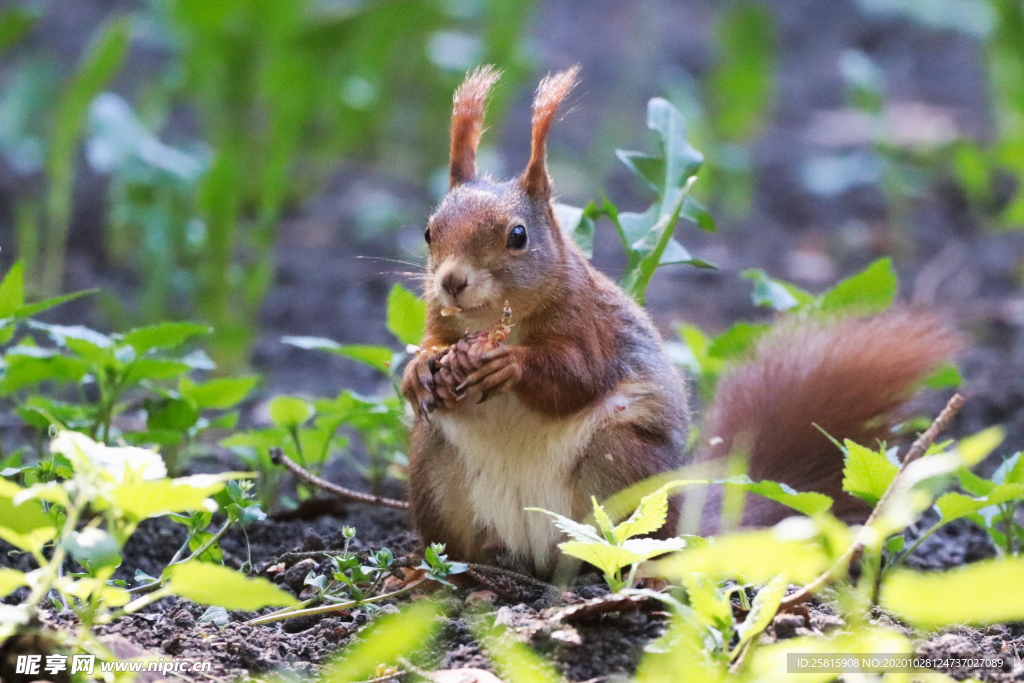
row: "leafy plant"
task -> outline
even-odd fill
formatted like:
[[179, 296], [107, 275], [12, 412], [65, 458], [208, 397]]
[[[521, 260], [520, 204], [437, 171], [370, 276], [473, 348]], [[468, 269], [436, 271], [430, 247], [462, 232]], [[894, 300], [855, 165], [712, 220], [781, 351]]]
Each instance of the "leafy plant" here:
[[[556, 526], [572, 539], [559, 545], [563, 553], [592, 564], [604, 573], [606, 581], [614, 592], [631, 587], [640, 564], [654, 557], [684, 548], [689, 540], [702, 547], [701, 539], [694, 537], [684, 537], [657, 539], [646, 537], [662, 528], [666, 522], [668, 509], [668, 496], [675, 490], [686, 486], [715, 484], [738, 490], [757, 494], [788, 506], [807, 515], [818, 516], [825, 513], [832, 505], [831, 498], [822, 494], [811, 492], [798, 493], [787, 485], [769, 481], [753, 482], [744, 475], [716, 481], [699, 479], [669, 481], [640, 499], [639, 503], [626, 519], [616, 525], [606, 508], [593, 499], [593, 516], [596, 526], [577, 522], [558, 514], [538, 508], [527, 509], [551, 515]], [[609, 499], [607, 508], [618, 510], [625, 506], [635, 490], [626, 490]], [[622, 569], [630, 567], [627, 579], [622, 579]]]
[[[899, 566], [930, 536], [944, 525], [961, 518], [970, 519], [987, 531], [992, 538], [997, 551], [1008, 556], [1021, 555], [1024, 530], [1016, 521], [1015, 512], [1024, 497], [1024, 467], [1018, 467], [1020, 460], [1019, 452], [1005, 460], [988, 481], [972, 473], [969, 468], [983, 460], [1004, 440], [1001, 428], [993, 427], [961, 440], [955, 448], [963, 462], [956, 472], [957, 483], [964, 492], [949, 491], [936, 498], [933, 509], [939, 516], [938, 521], [919, 534], [914, 542], [904, 550], [901, 535], [889, 540], [887, 547], [891, 554], [890, 567]], [[882, 447], [876, 452], [848, 441], [845, 445], [846, 459], [844, 490], [871, 504], [876, 504], [895, 478], [899, 468], [891, 459], [891, 452]]]
[[[215, 330], [210, 353], [228, 372], [244, 364], [256, 314], [273, 273], [273, 247], [278, 219], [285, 208], [321, 185], [340, 156], [402, 144], [401, 152], [380, 155], [393, 160], [391, 172], [423, 179], [432, 169], [425, 160], [440, 157], [441, 145], [433, 131], [446, 129], [451, 92], [460, 74], [482, 58], [508, 65], [513, 78], [523, 73], [517, 42], [529, 10], [510, 13], [500, 3], [487, 1], [454, 13], [429, 0], [404, 3], [400, 12], [388, 4], [356, 6], [341, 11], [309, 0], [221, 0], [213, 4], [195, 0], [151, 0], [147, 8], [175, 57], [171, 68], [182, 75], [162, 97], [167, 108], [179, 101], [197, 110], [204, 137], [214, 152], [193, 206], [195, 248], [178, 246], [194, 289], [192, 303]], [[407, 144], [387, 133], [409, 100], [421, 100], [420, 125], [402, 131], [421, 130]], [[157, 239], [166, 227], [152, 222], [132, 239]], [[453, 43], [474, 45], [468, 63]], [[397, 223], [400, 217], [391, 214], [386, 220]]]
[[[246, 622], [252, 625], [266, 624], [289, 619], [355, 608], [360, 608], [371, 614], [378, 614], [378, 603], [391, 600], [421, 588], [430, 580], [452, 587], [447, 577], [466, 571], [466, 564], [447, 561], [444, 544], [433, 544], [425, 550], [425, 559], [421, 564], [422, 576], [411, 580], [396, 568], [391, 551], [384, 547], [368, 555], [364, 560], [349, 550], [350, 542], [355, 538], [356, 530], [352, 527], [344, 527], [345, 546], [341, 555], [329, 557], [332, 567], [331, 574], [318, 575], [311, 570], [305, 578], [303, 596], [310, 595], [304, 601], [256, 618]], [[385, 579], [393, 576], [406, 584], [401, 587], [384, 593], [377, 592]]]
[[[340, 453], [366, 477], [375, 493], [379, 493], [387, 475], [402, 478], [406, 464], [407, 428], [403, 421], [404, 403], [398, 390], [399, 379], [397, 372], [406, 357], [406, 351], [395, 352], [387, 346], [345, 345], [326, 338], [286, 336], [282, 342], [304, 349], [325, 351], [357, 361], [387, 375], [392, 385], [392, 391], [380, 397], [365, 397], [351, 391], [342, 391], [337, 398], [308, 401], [302, 398], [281, 396], [274, 398], [269, 405], [272, 427], [233, 434], [222, 440], [221, 445], [232, 449], [252, 468], [261, 473], [258, 498], [269, 509], [279, 500], [280, 470], [271, 462], [270, 448], [281, 447], [287, 456], [312, 473], [318, 474], [333, 453]], [[425, 303], [401, 285], [395, 284], [389, 293], [387, 311], [387, 327], [403, 345], [415, 345], [422, 338], [426, 317]], [[356, 433], [369, 461], [365, 466], [357, 459], [346, 435], [340, 432], [346, 429]], [[298, 489], [299, 499], [304, 501], [312, 492], [300, 482]], [[286, 506], [295, 502], [284, 499]]]
[[[21, 230], [19, 248], [22, 256], [34, 265], [37, 255], [41, 256], [40, 270], [31, 281], [46, 296], [54, 296], [60, 293], [64, 272], [64, 260], [71, 217], [71, 205], [76, 162], [76, 154], [85, 126], [87, 110], [91, 101], [119, 71], [127, 50], [130, 27], [125, 19], [115, 19], [101, 28], [81, 60], [74, 75], [59, 98], [46, 150], [45, 169], [48, 184], [45, 202], [45, 220], [42, 226], [42, 243], [35, 234], [30, 236], [27, 229]], [[22, 20], [17, 27], [9, 25], [11, 38], [27, 29], [28, 23]], [[35, 210], [24, 204], [26, 210]]]
[[688, 193], [705, 158], [689, 144], [686, 134], [686, 125], [680, 113], [666, 99], [654, 98], [648, 103], [647, 124], [659, 137], [662, 152], [657, 155], [619, 150], [617, 156], [657, 197], [645, 213], [620, 212], [617, 206], [604, 196], [599, 205], [592, 202], [582, 209], [565, 205], [556, 206], [562, 230], [569, 234], [588, 257], [592, 255], [594, 222], [606, 215], [616, 227], [628, 260], [621, 284], [624, 290], [642, 304], [644, 295], [656, 268], [667, 264], [684, 263], [703, 268], [714, 268], [711, 264], [693, 257], [672, 235], [681, 215], [697, 224], [702, 230], [715, 231], [715, 224], [707, 210]]
[[228, 524], [246, 523], [235, 502], [248, 505], [245, 512], [251, 516], [258, 513], [239, 492], [245, 489], [235, 481], [238, 472], [168, 479], [165, 464], [157, 452], [132, 446], [110, 447], [79, 432], [58, 429], [50, 445], [54, 460], [61, 463], [55, 478], [23, 488], [5, 478], [0, 480], [0, 538], [33, 557], [39, 567], [29, 573], [7, 568], [0, 572], [0, 591], [5, 596], [23, 586], [30, 588], [28, 598], [14, 606], [7, 606], [0, 630], [0, 644], [27, 625], [45, 601], [74, 611], [81, 626], [66, 638], [73, 650], [114, 658], [91, 628], [136, 611], [172, 593], [232, 609], [255, 609], [264, 605], [294, 604], [295, 599], [263, 579], [246, 579], [243, 574], [202, 560], [223, 532], [187, 553], [188, 543], [196, 538], [194, 533], [166, 568], [162, 579], [141, 576], [143, 583], [136, 589], [126, 590], [124, 582], [111, 579], [121, 562], [124, 545], [144, 519], [178, 513], [201, 515], [208, 524], [211, 510], [218, 507], [212, 498], [227, 502]]
[[[899, 281], [888, 257], [876, 260], [862, 271], [843, 280], [826, 292], [815, 296], [795, 285], [771, 277], [759, 269], [744, 270], [742, 275], [752, 282], [751, 300], [754, 305], [766, 307], [783, 314], [779, 321], [795, 318], [815, 318], [825, 320], [850, 316], [875, 314], [887, 309], [893, 304]], [[669, 344], [668, 349], [675, 359], [695, 376], [705, 400], [711, 398], [719, 378], [733, 362], [743, 359], [755, 346], [758, 340], [771, 329], [770, 325], [739, 322], [717, 336], [710, 337], [693, 325], [680, 326], [681, 344]], [[956, 386], [959, 382], [959, 375], [953, 367], [943, 369], [930, 386]]]
[[[643, 498], [636, 510], [626, 521], [614, 526], [602, 507], [593, 498], [594, 516], [598, 527], [579, 523], [561, 515], [537, 508], [527, 508], [550, 515], [558, 528], [569, 536], [571, 540], [558, 545], [562, 552], [591, 564], [601, 570], [613, 592], [633, 585], [636, 572], [642, 562], [658, 555], [683, 548], [686, 544], [685, 539], [677, 538], [661, 540], [649, 538], [633, 538], [655, 532], [665, 524], [668, 508], [668, 487], [663, 487]], [[629, 567], [628, 577], [623, 580], [622, 569]]]
[[[12, 398], [19, 404], [16, 412], [42, 435], [53, 425], [70, 427], [108, 444], [120, 438], [134, 444], [157, 444], [165, 446], [169, 470], [174, 474], [180, 473], [192, 442], [207, 429], [234, 427], [238, 413], [226, 412], [240, 403], [256, 384], [256, 378], [218, 379], [196, 384], [188, 377], [192, 371], [213, 369], [213, 364], [202, 351], [179, 356], [169, 355], [192, 338], [210, 331], [205, 325], [167, 322], [108, 336], [85, 327], [46, 324], [31, 319], [32, 315], [90, 292], [65, 295], [34, 304], [24, 303], [24, 263], [18, 262], [11, 268], [0, 285], [0, 338], [7, 346], [3, 353], [3, 375], [0, 381], [0, 397]], [[145, 415], [145, 430], [122, 430], [115, 420], [124, 413], [141, 410]], [[78, 391], [78, 401], [62, 400], [60, 390], [74, 388]], [[47, 384], [55, 387], [52, 399], [36, 389]], [[217, 418], [203, 417], [212, 410], [222, 413]]]

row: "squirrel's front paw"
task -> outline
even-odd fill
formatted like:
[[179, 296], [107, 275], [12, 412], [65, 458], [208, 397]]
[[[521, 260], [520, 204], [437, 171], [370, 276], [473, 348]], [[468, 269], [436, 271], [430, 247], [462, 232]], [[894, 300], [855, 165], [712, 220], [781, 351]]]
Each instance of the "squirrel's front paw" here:
[[459, 348], [460, 342], [446, 358], [453, 368], [453, 372], [461, 382], [454, 388], [460, 401], [468, 397], [473, 398], [479, 403], [492, 396], [503, 393], [513, 388], [522, 377], [522, 367], [515, 347], [501, 345], [484, 352], [476, 352], [471, 348], [464, 350]]
[[405, 368], [401, 384], [401, 392], [421, 418], [428, 419], [430, 411], [434, 410], [442, 400], [438, 394], [434, 372], [438, 366], [437, 358], [438, 354], [420, 352], [412, 359]]

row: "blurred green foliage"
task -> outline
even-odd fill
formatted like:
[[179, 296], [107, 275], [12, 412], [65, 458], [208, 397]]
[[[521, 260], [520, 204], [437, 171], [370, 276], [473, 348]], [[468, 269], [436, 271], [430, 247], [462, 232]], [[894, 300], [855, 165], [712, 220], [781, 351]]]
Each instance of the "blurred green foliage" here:
[[706, 155], [705, 178], [697, 188], [697, 196], [734, 216], [742, 216], [749, 212], [754, 180], [748, 147], [767, 126], [775, 92], [776, 33], [774, 16], [770, 7], [760, 0], [729, 0], [717, 16], [714, 29], [715, 65], [699, 81], [685, 82], [671, 94], [681, 108], [689, 125], [693, 142]]
[[[273, 275], [273, 249], [278, 223], [287, 208], [317, 192], [343, 159], [370, 159], [379, 173], [424, 182], [444, 160], [451, 94], [465, 70], [481, 62], [497, 62], [514, 83], [529, 67], [520, 41], [532, 3], [438, 1], [334, 2], [327, 0], [148, 0], [140, 10], [113, 19], [100, 29], [73, 75], [63, 83], [53, 56], [27, 46], [6, 71], [0, 102], [0, 151], [24, 174], [46, 173], [46, 193], [17, 198], [18, 250], [29, 266], [31, 291], [58, 292], [61, 286], [80, 144], [87, 135], [89, 163], [111, 179], [104, 231], [108, 259], [137, 271], [142, 282], [138, 304], [127, 310], [108, 299], [107, 308], [117, 326], [176, 317], [198, 317], [215, 327], [207, 346], [224, 373], [245, 364], [257, 313]], [[0, 16], [0, 51], [29, 36], [38, 16], [27, 5], [6, 8]], [[129, 100], [105, 91], [123, 66], [135, 93]], [[138, 49], [162, 58], [137, 70]], [[192, 127], [171, 123], [184, 115], [194, 122]], [[491, 106], [491, 117], [500, 116], [502, 100]], [[167, 145], [164, 134], [181, 141]]]

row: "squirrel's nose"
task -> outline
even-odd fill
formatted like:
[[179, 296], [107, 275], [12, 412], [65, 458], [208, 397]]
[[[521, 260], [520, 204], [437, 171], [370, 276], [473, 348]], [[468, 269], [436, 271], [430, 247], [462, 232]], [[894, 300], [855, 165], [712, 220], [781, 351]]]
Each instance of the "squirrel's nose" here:
[[453, 272], [449, 272], [443, 276], [441, 284], [444, 289], [455, 299], [468, 285], [468, 279], [464, 274]]

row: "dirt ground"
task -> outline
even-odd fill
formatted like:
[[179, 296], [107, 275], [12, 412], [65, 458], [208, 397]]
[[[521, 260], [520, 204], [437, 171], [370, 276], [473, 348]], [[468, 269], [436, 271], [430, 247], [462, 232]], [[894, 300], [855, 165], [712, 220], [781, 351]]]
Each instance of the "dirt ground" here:
[[[649, 308], [667, 338], [684, 321], [718, 332], [735, 320], [765, 318], [749, 301], [749, 285], [738, 272], [756, 267], [817, 292], [882, 255], [891, 255], [900, 274], [902, 300], [938, 307], [973, 337], [974, 345], [960, 360], [968, 400], [949, 433], [959, 436], [996, 423], [1007, 427], [1007, 444], [981, 469], [990, 469], [1024, 442], [1024, 296], [1020, 285], [1024, 235], [985, 228], [949, 179], [934, 178], [897, 215], [876, 184], [860, 184], [826, 197], [807, 189], [807, 159], [870, 147], [864, 140], [837, 150], [820, 129], [838, 125], [832, 114], [846, 103], [838, 62], [844, 49], [859, 48], [873, 57], [884, 71], [890, 101], [944, 118], [966, 135], [985, 137], [990, 127], [979, 43], [967, 36], [927, 29], [904, 20], [866, 17], [852, 1], [779, 0], [771, 3], [779, 23], [778, 90], [769, 127], [753, 146], [754, 190], [751, 215], [740, 222], [718, 214], [719, 233], [709, 235], [681, 225], [679, 237], [695, 255], [720, 265], [716, 272], [670, 267], [657, 274], [648, 295]], [[268, 378], [262, 397], [284, 392], [329, 396], [348, 386], [365, 392], [385, 389], [378, 377], [343, 359], [284, 346], [282, 335], [319, 335], [347, 343], [390, 343], [383, 314], [388, 286], [410, 268], [391, 259], [415, 261], [423, 221], [374, 238], [358, 238], [352, 226], [361, 195], [378, 180], [362, 168], [346, 168], [333, 180], [329, 191], [288, 217], [279, 237], [276, 281], [264, 307], [253, 365]], [[672, 89], [683, 69], [699, 74], [712, 66], [711, 3], [550, 0], [541, 4], [532, 39], [542, 71], [581, 62], [584, 80], [573, 111], [553, 132], [554, 177], [565, 201], [578, 204], [598, 195], [599, 186], [583, 187], [567, 170], [593, 156], [612, 160], [611, 148], [649, 145], [641, 130], [646, 99]], [[214, 661], [215, 669], [207, 680], [265, 679], [278, 670], [310, 675], [333, 652], [356, 637], [368, 618], [359, 611], [265, 627], [196, 625], [204, 609], [181, 599], [167, 599], [104, 629], [154, 654]], [[570, 626], [576, 635], [568, 638], [543, 615], [556, 602], [596, 599], [608, 592], [596, 576], [583, 576], [557, 601], [549, 595], [525, 602], [494, 596], [499, 620], [554, 658], [571, 681], [603, 680], [633, 672], [646, 644], [665, 631], [664, 614], [650, 607], [583, 620]], [[332, 516], [258, 522], [248, 530], [256, 573], [283, 561], [288, 568], [274, 579], [297, 592], [307, 571], [325, 560], [320, 551], [341, 547], [341, 525], [352, 524], [365, 550], [388, 546], [398, 557], [415, 549], [416, 538], [399, 512], [347, 504]], [[995, 551], [981, 530], [967, 523], [951, 525], [924, 543], [909, 564], [924, 569], [939, 569], [991, 556]], [[439, 643], [420, 665], [427, 667], [490, 666], [467, 626], [469, 588], [455, 592]], [[95, 202], [79, 209], [70, 263], [72, 288], [99, 286], [117, 292], [126, 286], [125, 274], [106, 270], [91, 238], [100, 212]], [[1024, 625], [950, 631], [921, 644], [920, 653], [1024, 655]], [[142, 525], [127, 547], [122, 572], [128, 580], [137, 569], [156, 575], [183, 539], [181, 526], [153, 520]], [[491, 131], [509, 168], [526, 161], [528, 94], [524, 91], [503, 123]], [[769, 640], [842, 628], [826, 604], [813, 607], [807, 617], [780, 616], [763, 638]], [[611, 274], [622, 266], [612, 226], [599, 227], [596, 263]], [[622, 171], [615, 170], [605, 186], [622, 207], [640, 208], [644, 201]], [[234, 533], [223, 542], [226, 563], [239, 567], [246, 557], [241, 533]], [[421, 187], [393, 186], [425, 218], [431, 200]], [[955, 672], [993, 681], [1024, 680], [1024, 665], [1006, 672]], [[921, 398], [920, 412], [934, 415], [947, 397], [939, 393]], [[65, 316], [90, 316], [88, 309], [70, 307]], [[19, 564], [4, 553], [0, 564]]]

